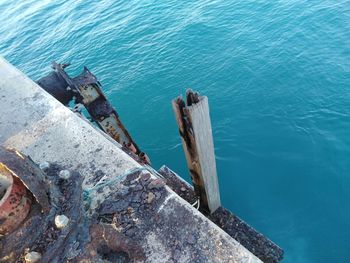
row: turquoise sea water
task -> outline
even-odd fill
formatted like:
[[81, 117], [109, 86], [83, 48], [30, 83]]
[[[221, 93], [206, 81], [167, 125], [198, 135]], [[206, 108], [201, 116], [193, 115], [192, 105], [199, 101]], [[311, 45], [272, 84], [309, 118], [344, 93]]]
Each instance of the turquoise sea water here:
[[294, 0], [210, 1], [115, 1], [111, 0], [101, 1], [26, 1], [0, 0], [0, 54], [35, 80], [49, 72], [50, 61], [71, 62], [70, 74], [78, 74], [83, 65], [87, 65], [100, 79], [108, 96], [116, 107], [122, 119], [137, 143], [149, 154], [155, 167], [166, 164], [185, 178], [189, 178], [170, 101], [189, 86], [209, 97], [219, 178], [223, 204], [285, 249], [285, 262], [350, 262], [350, 1], [339, 0], [299, 1]]

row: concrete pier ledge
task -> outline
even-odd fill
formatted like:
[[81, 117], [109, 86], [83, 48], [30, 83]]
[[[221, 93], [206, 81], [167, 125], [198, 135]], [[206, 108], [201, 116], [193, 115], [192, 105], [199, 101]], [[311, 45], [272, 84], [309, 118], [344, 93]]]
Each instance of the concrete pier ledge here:
[[[134, 210], [131, 214], [133, 225], [126, 230], [122, 226], [118, 231], [135, 242], [144, 257], [135, 257], [132, 262], [261, 262], [258, 258], [181, 198], [169, 188], [156, 181], [153, 187], [138, 186], [128, 175], [131, 171], [142, 167], [122, 150], [119, 144], [109, 139], [95, 128], [64, 106], [43, 90], [34, 82], [4, 59], [0, 57], [0, 99], [1, 103], [0, 118], [0, 144], [6, 147], [14, 148], [28, 156], [36, 163], [48, 162], [62, 168], [79, 173], [82, 177], [82, 190], [87, 192], [103, 182], [110, 182], [108, 186], [101, 188], [90, 195], [90, 205], [84, 213], [92, 217], [101, 211], [117, 213], [113, 208], [122, 213], [119, 209]], [[139, 182], [151, 174], [151, 180], [155, 181], [158, 177], [147, 170], [138, 174], [138, 178], [133, 178]], [[138, 191], [137, 187], [141, 188], [137, 194], [132, 196], [136, 200], [125, 197], [127, 193]], [[51, 259], [51, 262], [63, 262], [63, 259]], [[77, 251], [80, 244], [75, 244]], [[108, 205], [102, 206], [107, 201]]]

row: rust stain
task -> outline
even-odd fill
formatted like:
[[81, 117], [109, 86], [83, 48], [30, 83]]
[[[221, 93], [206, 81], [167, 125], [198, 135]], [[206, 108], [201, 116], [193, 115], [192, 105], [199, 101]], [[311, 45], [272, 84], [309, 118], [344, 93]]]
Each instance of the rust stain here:
[[99, 260], [110, 260], [113, 262], [118, 262], [121, 260], [133, 261], [145, 260], [145, 256], [143, 252], [141, 247], [134, 241], [118, 231], [110, 224], [94, 224], [90, 226], [90, 230], [91, 242], [86, 245], [83, 253], [78, 259], [78, 261], [89, 262], [94, 261], [92, 262], [97, 262]]

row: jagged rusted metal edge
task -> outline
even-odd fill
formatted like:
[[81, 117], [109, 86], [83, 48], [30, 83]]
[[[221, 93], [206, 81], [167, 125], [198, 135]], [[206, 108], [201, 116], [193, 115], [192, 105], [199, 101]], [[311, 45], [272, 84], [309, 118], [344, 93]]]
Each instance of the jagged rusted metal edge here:
[[46, 213], [50, 210], [50, 206], [48, 196], [48, 186], [45, 182], [44, 175], [43, 171], [27, 156], [14, 149], [0, 147], [0, 164], [6, 169], [11, 172], [12, 175], [20, 179], [26, 187], [33, 195], [38, 203], [41, 205], [42, 211]]

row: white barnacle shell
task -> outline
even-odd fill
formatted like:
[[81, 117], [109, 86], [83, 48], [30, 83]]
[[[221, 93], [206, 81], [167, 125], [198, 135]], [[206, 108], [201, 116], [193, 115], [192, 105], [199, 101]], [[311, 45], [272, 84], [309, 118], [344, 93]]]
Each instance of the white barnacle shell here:
[[67, 216], [63, 215], [57, 215], [55, 218], [55, 224], [58, 229], [61, 229], [67, 226], [69, 222], [69, 220]]
[[70, 178], [71, 174], [69, 170], [61, 170], [59, 173], [59, 177], [62, 179], [66, 180]]
[[33, 251], [31, 252], [30, 252], [26, 254], [24, 260], [25, 258], [25, 262], [30, 263], [35, 263], [40, 262], [41, 258], [41, 254], [37, 252]]

